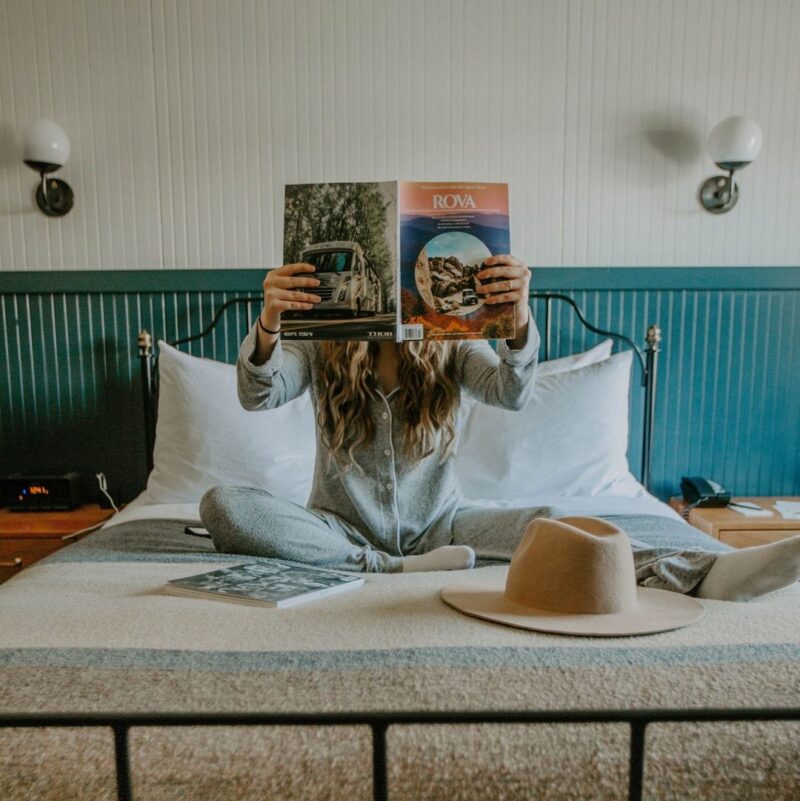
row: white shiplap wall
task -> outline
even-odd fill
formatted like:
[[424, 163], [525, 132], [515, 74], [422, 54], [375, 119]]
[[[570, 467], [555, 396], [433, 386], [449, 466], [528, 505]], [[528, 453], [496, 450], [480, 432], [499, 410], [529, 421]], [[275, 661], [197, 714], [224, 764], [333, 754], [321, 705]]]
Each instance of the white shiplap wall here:
[[[145, 0], [3, 0], [0, 4], [0, 268], [8, 270], [142, 268], [257, 267], [280, 263], [282, 194], [284, 182], [391, 178], [508, 180], [511, 184], [514, 251], [534, 265], [797, 265], [800, 257], [800, 3], [793, 0]], [[762, 156], [740, 176], [742, 195], [735, 211], [717, 218], [698, 209], [695, 194], [702, 179], [717, 171], [704, 152], [704, 137], [718, 119], [743, 112], [760, 121], [766, 137]], [[76, 190], [76, 208], [63, 220], [46, 219], [33, 205], [34, 174], [21, 163], [19, 140], [26, 123], [41, 116], [52, 117], [68, 131], [74, 152], [62, 175]]]

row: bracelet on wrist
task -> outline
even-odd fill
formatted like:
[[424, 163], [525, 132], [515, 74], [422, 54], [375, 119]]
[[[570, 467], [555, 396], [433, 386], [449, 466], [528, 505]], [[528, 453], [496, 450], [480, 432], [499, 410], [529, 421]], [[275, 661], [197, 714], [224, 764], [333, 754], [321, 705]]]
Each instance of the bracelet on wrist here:
[[257, 324], [260, 329], [265, 332], [274, 335], [280, 333], [280, 325], [276, 330], [272, 330], [268, 328], [263, 324], [261, 320], [261, 315], [257, 319]]

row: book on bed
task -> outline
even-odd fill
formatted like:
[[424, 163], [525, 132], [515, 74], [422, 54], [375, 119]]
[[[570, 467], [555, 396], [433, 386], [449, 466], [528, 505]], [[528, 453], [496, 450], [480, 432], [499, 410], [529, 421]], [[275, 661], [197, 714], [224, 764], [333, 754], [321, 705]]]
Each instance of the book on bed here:
[[169, 581], [165, 589], [170, 594], [195, 597], [207, 597], [247, 604], [281, 608], [297, 605], [326, 596], [354, 588], [364, 583], [364, 577], [358, 574], [312, 567], [275, 559], [266, 561], [243, 564]]
[[282, 314], [281, 337], [285, 339], [354, 340], [493, 339], [515, 337], [514, 313], [512, 304], [486, 304], [476, 277], [487, 257], [510, 253], [507, 183], [390, 181], [376, 182], [298, 184], [285, 186], [284, 221], [284, 263], [312, 263], [320, 285], [304, 290], [322, 297], [313, 309], [287, 311]]

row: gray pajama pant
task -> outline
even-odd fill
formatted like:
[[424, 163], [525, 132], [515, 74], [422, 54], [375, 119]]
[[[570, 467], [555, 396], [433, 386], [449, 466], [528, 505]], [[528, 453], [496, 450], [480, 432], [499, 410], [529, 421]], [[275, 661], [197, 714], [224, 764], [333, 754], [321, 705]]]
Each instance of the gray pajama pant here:
[[[378, 550], [350, 523], [330, 513], [316, 511], [277, 497], [265, 490], [251, 487], [214, 487], [203, 496], [200, 506], [201, 520], [211, 535], [216, 548], [219, 552], [278, 558], [332, 569], [383, 572], [399, 572], [402, 568], [402, 558]], [[565, 513], [552, 507], [497, 509], [465, 506], [456, 512], [452, 528], [454, 544], [469, 545], [475, 550], [479, 565], [509, 561], [528, 524], [536, 517], [560, 517]], [[631, 540], [638, 585], [690, 594], [703, 579], [719, 554], [698, 548], [684, 549], [651, 546], [638, 540]]]

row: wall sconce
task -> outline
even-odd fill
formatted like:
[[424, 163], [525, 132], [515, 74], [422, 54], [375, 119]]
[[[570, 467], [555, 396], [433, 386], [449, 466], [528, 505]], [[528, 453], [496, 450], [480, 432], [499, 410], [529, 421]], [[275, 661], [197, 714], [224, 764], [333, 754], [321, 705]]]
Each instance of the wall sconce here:
[[707, 179], [700, 188], [699, 199], [702, 206], [711, 213], [720, 214], [731, 210], [737, 203], [739, 191], [738, 186], [734, 179], [734, 171], [748, 165], [758, 156], [762, 143], [762, 131], [756, 122], [741, 116], [734, 116], [726, 119], [717, 124], [708, 136], [708, 152], [712, 159], [720, 168], [729, 172], [728, 176], [715, 176]]
[[41, 211], [47, 215], [57, 217], [65, 215], [72, 208], [74, 199], [73, 192], [69, 185], [62, 180], [46, 176], [62, 167], [68, 161], [70, 153], [70, 142], [68, 136], [60, 126], [49, 120], [41, 119], [31, 125], [25, 135], [23, 160], [25, 164], [40, 173], [40, 183], [36, 191], [36, 202]]

